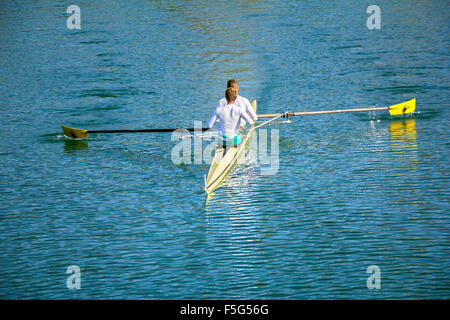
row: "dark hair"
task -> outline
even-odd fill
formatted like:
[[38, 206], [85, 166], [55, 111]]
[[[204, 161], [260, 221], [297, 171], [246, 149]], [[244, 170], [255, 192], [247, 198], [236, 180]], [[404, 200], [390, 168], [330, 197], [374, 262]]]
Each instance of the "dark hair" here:
[[238, 85], [237, 81], [233, 79], [229, 79], [231, 80], [228, 80], [227, 85], [227, 87], [236, 87], [234, 86]]
[[237, 96], [237, 94], [236, 89], [232, 87], [228, 87], [225, 92], [225, 96], [228, 103], [229, 103], [236, 100]]

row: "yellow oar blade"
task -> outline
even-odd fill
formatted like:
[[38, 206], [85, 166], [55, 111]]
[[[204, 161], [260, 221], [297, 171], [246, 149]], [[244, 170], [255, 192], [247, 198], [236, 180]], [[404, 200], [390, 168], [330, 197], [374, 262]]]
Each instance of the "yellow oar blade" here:
[[414, 97], [414, 99], [401, 103], [387, 107], [389, 108], [390, 115], [401, 115], [411, 113], [415, 110], [416, 99]]
[[70, 138], [88, 138], [88, 131], [84, 129], [81, 129], [73, 128], [61, 125], [63, 131], [65, 135], [66, 136]]

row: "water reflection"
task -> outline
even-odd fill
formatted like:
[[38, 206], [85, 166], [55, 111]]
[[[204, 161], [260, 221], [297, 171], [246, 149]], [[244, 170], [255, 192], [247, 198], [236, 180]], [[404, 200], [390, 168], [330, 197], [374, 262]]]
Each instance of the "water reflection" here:
[[389, 128], [391, 133], [391, 140], [393, 155], [402, 158], [406, 160], [412, 161], [417, 159], [417, 140], [416, 123], [415, 119], [408, 119], [406, 120], [392, 121]]
[[64, 151], [68, 153], [72, 153], [75, 151], [88, 149], [88, 143], [87, 141], [83, 141], [70, 139], [67, 139], [65, 140]]
[[406, 203], [410, 205], [417, 203], [420, 196], [418, 193], [421, 179], [418, 170], [418, 154], [416, 125], [415, 118], [406, 120], [392, 121], [389, 128], [391, 135], [390, 140], [392, 148], [392, 160], [389, 165], [392, 171], [392, 183], [391, 185], [392, 189], [389, 198], [391, 198], [394, 206], [399, 206]]
[[[219, 82], [231, 77], [248, 81], [256, 79], [255, 70], [259, 69], [253, 52], [251, 40], [256, 32], [254, 24], [245, 22], [249, 12], [259, 13], [265, 9], [259, 1], [244, 1], [237, 5], [219, 2], [212, 5], [185, 1], [169, 4], [155, 0], [151, 1], [160, 11], [169, 13], [171, 17], [175, 17], [189, 35], [193, 32], [194, 36], [186, 37], [177, 34], [170, 41], [174, 43], [184, 42], [185, 49], [182, 54], [182, 59], [184, 68], [190, 65], [195, 66], [190, 72], [197, 77], [202, 78], [208, 77], [208, 81], [215, 81]], [[199, 72], [200, 67], [208, 72]], [[176, 56], [180, 58], [180, 52], [175, 52]], [[242, 10], [243, 5], [247, 10]], [[230, 21], [230, 16], [235, 18]]]

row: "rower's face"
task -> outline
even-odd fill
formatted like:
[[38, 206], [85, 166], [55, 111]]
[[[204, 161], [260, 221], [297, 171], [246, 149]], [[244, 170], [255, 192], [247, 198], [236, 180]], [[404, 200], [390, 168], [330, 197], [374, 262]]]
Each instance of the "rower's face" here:
[[236, 91], [236, 93], [238, 93], [239, 87], [239, 86], [240, 85], [236, 84], [233, 86]]

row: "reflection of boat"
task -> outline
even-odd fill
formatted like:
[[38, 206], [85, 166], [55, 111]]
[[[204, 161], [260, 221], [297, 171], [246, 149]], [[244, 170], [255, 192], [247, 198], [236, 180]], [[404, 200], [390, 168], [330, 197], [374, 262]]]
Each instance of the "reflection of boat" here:
[[[232, 147], [228, 148], [226, 152], [222, 146], [217, 146], [216, 151], [207, 175], [205, 178], [205, 185], [204, 189], [207, 194], [211, 193], [220, 186], [228, 175], [244, 152], [245, 147], [247, 146], [251, 135], [254, 129], [254, 125], [244, 134], [242, 134], [242, 143], [236, 147]], [[251, 104], [255, 112], [257, 112], [257, 104], [255, 99]]]

